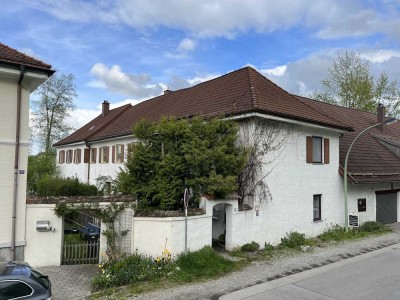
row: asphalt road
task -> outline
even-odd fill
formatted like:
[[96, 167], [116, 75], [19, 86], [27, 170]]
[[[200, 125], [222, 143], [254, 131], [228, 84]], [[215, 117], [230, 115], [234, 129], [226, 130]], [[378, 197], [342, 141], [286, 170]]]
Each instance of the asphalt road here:
[[272, 281], [257, 285], [222, 296], [220, 300], [253, 299], [257, 300], [272, 299], [276, 300], [285, 299], [378, 299], [382, 300], [391, 299], [400, 300], [400, 243], [395, 245], [328, 265]]

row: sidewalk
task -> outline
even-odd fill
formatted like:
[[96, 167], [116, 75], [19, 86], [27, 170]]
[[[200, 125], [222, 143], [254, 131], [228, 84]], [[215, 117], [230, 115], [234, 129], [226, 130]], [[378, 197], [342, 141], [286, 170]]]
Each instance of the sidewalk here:
[[362, 254], [386, 247], [400, 242], [400, 224], [398, 223], [390, 226], [396, 231], [386, 235], [342, 243], [323, 248], [317, 248], [308, 253], [300, 253], [297, 255], [284, 258], [280, 258], [274, 261], [262, 261], [252, 262], [249, 266], [242, 270], [237, 272], [231, 273], [226, 276], [210, 281], [194, 283], [155, 291], [148, 293], [138, 295], [128, 299], [152, 299], [156, 300], [173, 299], [217, 299], [221, 296], [245, 288], [291, 275], [297, 273], [316, 268]]

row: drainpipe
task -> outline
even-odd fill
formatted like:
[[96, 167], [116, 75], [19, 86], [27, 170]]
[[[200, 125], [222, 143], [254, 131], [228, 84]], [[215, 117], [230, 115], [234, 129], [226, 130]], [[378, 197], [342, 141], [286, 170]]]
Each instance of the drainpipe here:
[[12, 260], [16, 260], [16, 251], [15, 247], [16, 241], [16, 212], [17, 208], [18, 186], [19, 160], [20, 142], [21, 113], [22, 83], [24, 76], [25, 71], [25, 67], [21, 65], [20, 68], [20, 74], [17, 86], [17, 111], [16, 134], [15, 150], [14, 169], [14, 186], [13, 195], [12, 218], [12, 233], [11, 244]]
[[89, 151], [88, 167], [87, 179], [87, 183], [90, 184], [90, 173], [91, 157], [91, 149], [90, 145], [89, 145], [87, 140], [84, 140], [86, 146], [88, 147]]

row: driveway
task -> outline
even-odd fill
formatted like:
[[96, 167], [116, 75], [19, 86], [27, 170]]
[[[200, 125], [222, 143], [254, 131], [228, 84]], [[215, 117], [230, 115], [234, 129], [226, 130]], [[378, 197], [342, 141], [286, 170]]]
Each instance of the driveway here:
[[89, 295], [91, 281], [99, 269], [97, 265], [70, 265], [66, 266], [53, 266], [36, 268], [39, 270], [50, 278], [52, 284], [53, 300], [78, 300], [85, 299], [85, 297]]

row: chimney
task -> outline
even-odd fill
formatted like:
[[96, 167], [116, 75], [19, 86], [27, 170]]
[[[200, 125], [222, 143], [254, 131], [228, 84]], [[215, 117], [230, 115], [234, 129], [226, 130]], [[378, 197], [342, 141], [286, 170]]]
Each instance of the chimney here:
[[102, 116], [105, 117], [109, 112], [110, 108], [110, 104], [107, 100], [104, 100], [103, 104], [102, 102]]
[[380, 103], [379, 102], [377, 109], [377, 123], [382, 123], [382, 124], [378, 126], [378, 129], [384, 134], [385, 134], [386, 128], [386, 124], [383, 124], [384, 120], [385, 122], [385, 117], [386, 111], [385, 107]]
[[165, 90], [164, 91], [164, 95], [169, 94], [174, 92], [168, 89], [167, 89]]

